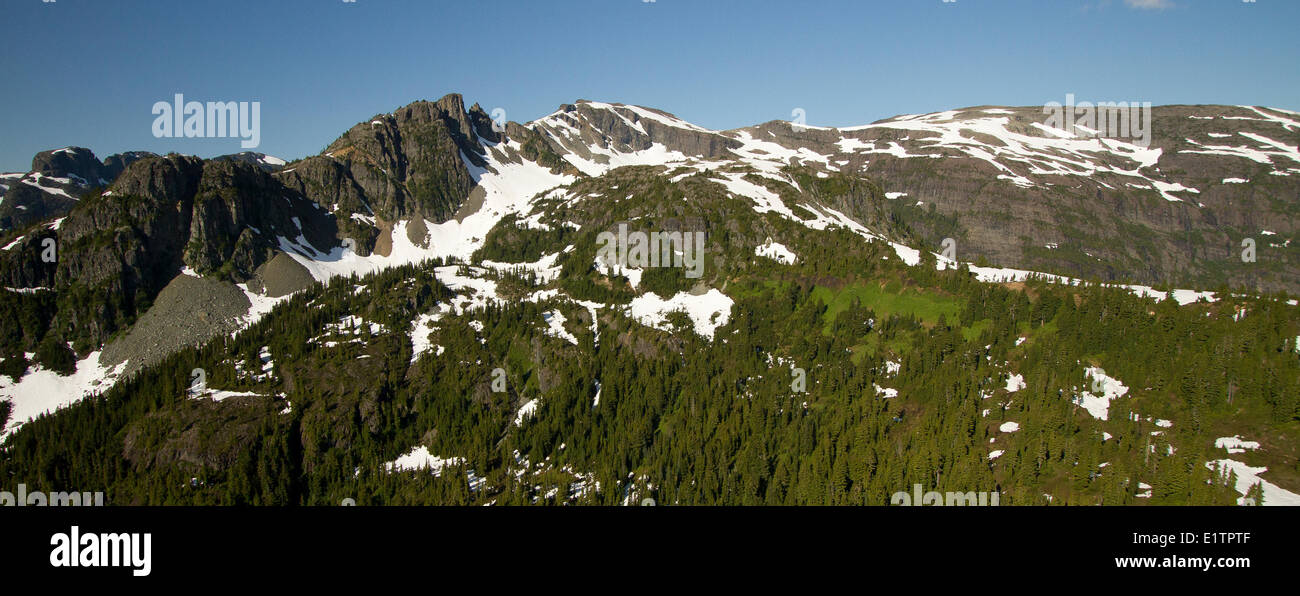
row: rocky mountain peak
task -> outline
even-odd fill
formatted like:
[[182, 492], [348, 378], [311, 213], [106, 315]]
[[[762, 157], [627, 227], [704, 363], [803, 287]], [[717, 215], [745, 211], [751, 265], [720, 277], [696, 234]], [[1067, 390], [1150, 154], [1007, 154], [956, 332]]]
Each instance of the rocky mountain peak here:
[[216, 161], [239, 161], [251, 164], [265, 171], [270, 172], [278, 171], [285, 165], [285, 161], [281, 159], [263, 153], [255, 152], [240, 152], [240, 153], [224, 155], [212, 159]]
[[90, 149], [78, 147], [69, 147], [61, 149], [42, 151], [33, 157], [31, 170], [46, 176], [61, 178], [68, 178], [74, 176], [90, 184], [97, 184], [103, 176], [103, 164]]
[[626, 104], [579, 100], [573, 104], [562, 104], [556, 112], [527, 125], [533, 130], [542, 134], [557, 153], [573, 155], [572, 162], [588, 175], [597, 173], [618, 160], [613, 158], [619, 154], [651, 153], [716, 159], [728, 156], [729, 150], [740, 147], [740, 142], [719, 133], [692, 124], [663, 111]]

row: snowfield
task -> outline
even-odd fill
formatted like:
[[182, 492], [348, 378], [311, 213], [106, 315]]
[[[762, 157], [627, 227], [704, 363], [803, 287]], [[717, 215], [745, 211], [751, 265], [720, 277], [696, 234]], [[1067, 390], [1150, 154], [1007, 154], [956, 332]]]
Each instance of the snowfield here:
[[[359, 276], [402, 265], [418, 263], [434, 258], [451, 257], [467, 260], [481, 246], [488, 232], [507, 215], [525, 215], [531, 209], [534, 196], [559, 186], [570, 184], [576, 179], [572, 176], [554, 174], [544, 167], [525, 160], [520, 163], [496, 162], [493, 151], [489, 150], [487, 158], [491, 169], [475, 166], [466, 159], [465, 163], [478, 187], [485, 192], [484, 202], [478, 210], [459, 221], [452, 219], [438, 225], [424, 219], [425, 237], [413, 242], [408, 235], [409, 219], [396, 222], [391, 231], [392, 247], [388, 255], [373, 254], [362, 256], [345, 246], [331, 248], [327, 253], [311, 245], [301, 234], [295, 239], [279, 237], [280, 248], [302, 265], [319, 281], [325, 282], [334, 277], [354, 274]], [[545, 256], [539, 263], [518, 265], [542, 275], [552, 275], [553, 256], [549, 262]], [[518, 152], [522, 147], [512, 141], [504, 146]]]
[[1300, 495], [1291, 492], [1258, 477], [1267, 471], [1267, 467], [1252, 467], [1240, 462], [1229, 459], [1222, 459], [1215, 462], [1207, 462], [1206, 467], [1212, 467], [1214, 463], [1218, 464], [1221, 470], [1230, 471], [1236, 474], [1237, 480], [1235, 488], [1243, 497], [1238, 500], [1238, 504], [1247, 504], [1247, 500], [1244, 496], [1251, 487], [1257, 483], [1261, 483], [1264, 491], [1264, 506], [1300, 506]]
[[[104, 392], [110, 388], [130, 361], [125, 361], [112, 368], [103, 367], [99, 361], [100, 352], [93, 352], [76, 364], [76, 371], [67, 377], [35, 365], [16, 384], [7, 376], [0, 375], [0, 399], [11, 402], [12, 410], [9, 422], [0, 433], [0, 443], [25, 423], [43, 414], [49, 413], [77, 402], [93, 394]], [[30, 360], [35, 354], [27, 354]]]
[[633, 299], [628, 308], [631, 316], [643, 325], [667, 331], [667, 314], [679, 311], [685, 312], [693, 323], [695, 332], [703, 337], [713, 340], [716, 328], [727, 325], [734, 301], [717, 289], [711, 289], [707, 293], [698, 296], [685, 292], [680, 292], [671, 298], [666, 300], [651, 292]]
[[[1167, 183], [1141, 171], [1154, 168], [1163, 150], [1146, 148], [1120, 140], [1079, 135], [1035, 122], [1031, 126], [1044, 136], [1013, 132], [1010, 116], [997, 114], [989, 116], [957, 119], [958, 110], [932, 114], [903, 116], [870, 125], [838, 129], [842, 134], [879, 129], [909, 131], [914, 140], [926, 143], [919, 153], [909, 154], [903, 147], [891, 142], [889, 147], [876, 147], [875, 142], [845, 137], [839, 145], [844, 152], [889, 154], [901, 158], [945, 158], [955, 154], [986, 162], [999, 172], [998, 178], [1021, 187], [1041, 186], [1027, 176], [1091, 176], [1100, 172], [1129, 177], [1151, 186], [1156, 182]], [[1108, 165], [1101, 157], [1111, 160], [1118, 158], [1132, 169]], [[1175, 201], [1182, 200], [1167, 193], [1183, 189], [1168, 188], [1159, 191], [1164, 198]], [[984, 142], [980, 137], [992, 138], [995, 142]]]

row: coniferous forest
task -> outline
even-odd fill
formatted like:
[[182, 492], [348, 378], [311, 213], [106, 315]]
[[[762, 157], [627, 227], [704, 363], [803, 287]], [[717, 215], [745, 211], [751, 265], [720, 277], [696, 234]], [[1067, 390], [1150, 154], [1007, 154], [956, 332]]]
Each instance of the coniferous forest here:
[[[712, 339], [695, 332], [686, 313], [670, 316], [662, 329], [644, 325], [619, 308], [587, 309], [580, 301], [608, 304], [634, 295], [626, 276], [605, 276], [592, 267], [593, 232], [499, 225], [471, 264], [438, 260], [342, 279], [296, 294], [247, 331], [187, 349], [100, 394], [25, 425], [5, 446], [0, 474], [38, 487], [103, 486], [110, 504], [335, 505], [349, 498], [360, 504], [616, 504], [879, 505], [919, 483], [928, 491], [998, 491], [1003, 505], [1232, 505], [1240, 497], [1233, 474], [1212, 463], [1223, 456], [1214, 439], [1241, 435], [1265, 442], [1274, 483], [1295, 486], [1300, 479], [1293, 446], [1300, 430], [1300, 326], [1285, 295], [1239, 296], [1182, 306], [1096, 283], [982, 283], [966, 270], [937, 270], [930, 255], [918, 266], [903, 265], [884, 242], [865, 242], [843, 229], [803, 235], [765, 220], [800, 256], [794, 267], [724, 248], [713, 252], [712, 282], [736, 302]], [[1084, 408], [1081, 392], [1100, 391], [1085, 371], [1096, 366], [1128, 388], [1101, 420]], [[525, 263], [566, 246], [560, 278], [543, 283], [529, 270], [482, 266], [483, 262]], [[497, 296], [469, 308], [442, 280], [467, 277], [494, 282]], [[650, 270], [638, 289], [668, 295], [693, 283], [677, 270]], [[46, 307], [39, 296], [8, 295], [4, 306], [19, 317]], [[390, 462], [421, 448], [439, 463], [409, 470]], [[196, 396], [192, 371], [203, 369], [207, 387], [235, 394], [220, 400]], [[644, 200], [679, 191], [646, 172], [634, 174], [649, 181]], [[413, 330], [424, 315], [430, 348], [413, 357]], [[555, 312], [577, 344], [547, 331]]]

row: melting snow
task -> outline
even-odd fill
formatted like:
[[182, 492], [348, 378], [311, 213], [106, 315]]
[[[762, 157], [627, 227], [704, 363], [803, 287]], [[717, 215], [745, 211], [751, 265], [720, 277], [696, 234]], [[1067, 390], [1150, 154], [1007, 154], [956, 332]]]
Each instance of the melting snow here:
[[525, 420], [534, 416], [538, 407], [539, 403], [537, 399], [533, 399], [521, 406], [514, 420], [514, 426], [521, 426]]
[[571, 333], [565, 329], [564, 324], [567, 319], [564, 316], [559, 310], [554, 310], [542, 314], [548, 325], [546, 333], [553, 336], [566, 340], [574, 345], [579, 345], [578, 339]]
[[249, 397], [262, 395], [254, 392], [240, 392], [234, 391], [213, 389], [209, 388], [197, 393], [191, 391], [191, 398], [195, 399], [208, 398], [214, 401], [219, 402], [234, 397]]
[[734, 301], [717, 289], [711, 289], [707, 293], [697, 296], [687, 292], [681, 292], [666, 301], [653, 292], [642, 295], [632, 300], [629, 306], [631, 316], [643, 324], [661, 330], [666, 330], [667, 314], [677, 311], [684, 311], [693, 322], [696, 333], [711, 340], [716, 329], [727, 324]]
[[[434, 327], [430, 324], [439, 321], [445, 313], [439, 311], [439, 313], [419, 315], [414, 321], [410, 337], [412, 344], [412, 350], [411, 363], [413, 363], [424, 353], [431, 349], [432, 345], [428, 338]], [[442, 349], [439, 345], [437, 354], [441, 354]]]
[[756, 247], [755, 254], [758, 256], [766, 257], [788, 265], [794, 264], [796, 260], [796, 255], [781, 243], [773, 242]]
[[636, 268], [632, 268], [617, 264], [610, 265], [601, 260], [598, 254], [593, 263], [598, 273], [607, 276], [613, 276], [620, 275], [627, 278], [630, 286], [634, 289], [638, 286], [644, 273], [642, 269]]
[[1094, 367], [1085, 369], [1085, 377], [1093, 380], [1094, 389], [1100, 391], [1100, 396], [1088, 391], [1084, 391], [1080, 393], [1077, 403], [1086, 409], [1095, 419], [1108, 420], [1108, 412], [1110, 401], [1123, 396], [1128, 393], [1128, 387], [1117, 379], [1107, 376], [1103, 369]]
[[125, 361], [110, 369], [99, 363], [100, 352], [93, 352], [76, 364], [76, 371], [67, 377], [35, 365], [15, 384], [9, 376], [0, 375], [0, 398], [9, 401], [12, 407], [10, 419], [0, 435], [0, 443], [25, 423], [42, 414], [49, 413], [79, 401], [87, 396], [105, 391], [112, 386], [117, 377], [129, 363]]
[[1234, 454], [1243, 453], [1247, 450], [1256, 450], [1260, 448], [1260, 442], [1243, 440], [1240, 436], [1235, 436], [1231, 437], [1222, 437], [1215, 440], [1215, 448], [1222, 448], [1227, 450], [1229, 454]]
[[1252, 467], [1238, 461], [1227, 459], [1222, 459], [1215, 462], [1207, 462], [1206, 466], [1211, 467], [1214, 463], [1218, 464], [1221, 470], [1235, 472], [1237, 479], [1235, 490], [1244, 497], [1238, 499], [1238, 504], [1246, 504], [1247, 500], [1244, 496], [1253, 485], [1260, 482], [1263, 489], [1265, 506], [1300, 506], [1300, 496], [1262, 479], [1258, 476], [1267, 471], [1268, 467]]
[[391, 462], [385, 463], [385, 469], [389, 471], [416, 471], [427, 470], [435, 475], [440, 474], [443, 468], [449, 466], [455, 466], [464, 463], [465, 459], [456, 457], [444, 458], [432, 455], [425, 446], [418, 446], [408, 453]]

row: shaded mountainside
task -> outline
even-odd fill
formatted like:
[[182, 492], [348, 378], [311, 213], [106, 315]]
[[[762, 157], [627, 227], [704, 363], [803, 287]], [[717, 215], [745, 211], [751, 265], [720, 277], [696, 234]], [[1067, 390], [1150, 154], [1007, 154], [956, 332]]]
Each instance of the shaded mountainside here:
[[[641, 494], [682, 503], [877, 503], [912, 483], [1003, 491], [1012, 502], [1208, 504], [1233, 502], [1267, 469], [1275, 501], [1300, 490], [1294, 427], [1299, 413], [1296, 303], [1274, 292], [1300, 289], [1293, 211], [1300, 205], [1300, 115], [1260, 107], [1178, 106], [1155, 108], [1150, 147], [1045, 128], [1041, 109], [978, 107], [835, 130], [773, 122], [734, 131], [710, 131], [651, 108], [579, 100], [531, 123], [494, 123], [480, 107], [453, 94], [359, 122], [316, 156], [285, 164], [257, 153], [215, 158], [143, 155], [100, 162], [83, 149], [41, 153], [30, 175], [7, 179], [3, 207], [38, 192], [47, 214], [12, 227], [0, 252], [0, 394], [10, 409], [0, 470], [50, 481], [39, 460], [77, 461], [63, 480], [108, 477], [114, 502], [330, 503], [347, 496], [378, 503], [621, 503]], [[600, 260], [601, 234], [627, 230], [700, 237], [700, 275], [684, 275], [686, 265], [644, 268]], [[1230, 463], [1215, 439], [1241, 434], [1264, 445]], [[63, 204], [34, 182], [97, 181]], [[1258, 241], [1258, 261], [1241, 262], [1244, 239]], [[792, 390], [796, 367], [809, 377], [807, 391]], [[938, 255], [951, 237], [957, 263]]]
[[75, 147], [40, 152], [34, 157], [30, 173], [0, 174], [0, 235], [60, 216], [68, 212], [84, 193], [111, 183], [133, 162], [154, 155], [146, 152], [130, 152], [112, 155], [102, 162], [88, 149]]
[[[233, 161], [174, 156], [146, 158], [130, 165], [107, 190], [86, 196], [56, 224], [41, 227], [15, 242], [0, 261], [0, 283], [10, 288], [33, 288], [27, 295], [43, 298], [46, 293], [55, 296], [60, 311], [50, 326], [50, 332], [82, 354], [93, 351], [132, 323], [150, 306], [159, 292], [185, 268], [232, 282], [245, 282], [279, 250], [279, 236], [315, 238], [322, 246], [334, 241], [333, 219], [323, 216], [316, 204], [301, 197], [255, 166]], [[57, 261], [47, 263], [42, 248], [47, 237], [57, 240]], [[31, 351], [30, 344], [6, 347]]]

